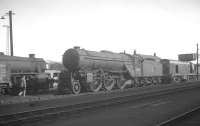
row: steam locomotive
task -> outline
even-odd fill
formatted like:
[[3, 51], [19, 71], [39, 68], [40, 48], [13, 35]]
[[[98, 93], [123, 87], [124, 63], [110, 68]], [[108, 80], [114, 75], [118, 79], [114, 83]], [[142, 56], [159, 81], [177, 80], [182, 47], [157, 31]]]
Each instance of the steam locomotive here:
[[108, 51], [94, 52], [96, 51], [90, 51], [83, 49], [78, 48], [80, 47], [74, 47], [76, 48], [69, 49], [64, 53], [63, 58], [63, 65], [68, 71], [64, 71], [60, 73], [60, 80], [59, 85], [63, 85], [70, 90], [73, 94], [78, 94], [82, 91], [88, 91], [97, 92], [100, 90], [105, 90], [109, 91], [116, 88], [121, 89], [132, 87], [138, 87], [146, 85], [155, 84], [161, 84], [174, 82], [177, 83], [183, 81], [195, 80], [196, 78], [195, 65], [190, 62], [179, 61], [166, 59], [162, 59], [158, 57], [154, 54], [153, 56], [147, 55], [136, 54], [136, 52], [132, 55], [124, 53], [115, 53]]
[[46, 65], [45, 61], [41, 58], [35, 58], [35, 55], [30, 53], [29, 58], [25, 57], [10, 56], [4, 55], [2, 52], [0, 55], [0, 93], [3, 94], [11, 94], [15, 95], [19, 92], [20, 88], [21, 81], [22, 77], [25, 77], [27, 84], [27, 93], [30, 94], [38, 91], [39, 90], [47, 88], [48, 90], [48, 85], [47, 83], [48, 77], [44, 72]]

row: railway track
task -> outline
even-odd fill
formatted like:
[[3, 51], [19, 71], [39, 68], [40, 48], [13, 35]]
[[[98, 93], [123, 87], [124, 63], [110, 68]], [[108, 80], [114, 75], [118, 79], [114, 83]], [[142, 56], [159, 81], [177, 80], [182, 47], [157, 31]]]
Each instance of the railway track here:
[[156, 126], [199, 126], [200, 124], [200, 106], [198, 106], [190, 110], [175, 116], [163, 122], [162, 122]]
[[[19, 112], [0, 116], [0, 125], [4, 126], [10, 125], [14, 125], [26, 123], [30, 123], [36, 121], [41, 120], [58, 117], [63, 116], [68, 116], [85, 111], [91, 110], [93, 109], [97, 109], [101, 107], [104, 107], [112, 105], [116, 105], [124, 103], [131, 102], [136, 100], [143, 99], [151, 97], [155, 97], [163, 95], [165, 95], [173, 93], [177, 93], [181, 91], [187, 90], [199, 87], [196, 83], [196, 85], [191, 86], [185, 85], [187, 86], [180, 86], [173, 88], [172, 87], [170, 88], [154, 90], [136, 94], [128, 94], [120, 96], [120, 93], [113, 97], [107, 97], [103, 99], [98, 100], [98, 99], [93, 101], [77, 104], [69, 105], [65, 105], [49, 107], [44, 108], [35, 110]], [[106, 94], [104, 95], [108, 95], [110, 94]]]

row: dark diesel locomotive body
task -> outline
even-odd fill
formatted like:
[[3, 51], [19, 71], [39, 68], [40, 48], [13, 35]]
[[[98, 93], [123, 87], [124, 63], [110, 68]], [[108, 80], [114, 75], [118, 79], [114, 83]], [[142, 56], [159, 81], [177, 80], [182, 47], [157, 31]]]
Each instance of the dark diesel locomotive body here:
[[0, 57], [0, 88], [2, 93], [8, 92], [9, 91], [14, 94], [18, 92], [20, 87], [22, 77], [25, 76], [27, 83], [27, 89], [29, 94], [30, 90], [36, 90], [40, 88], [44, 88], [44, 87], [38, 84], [45, 83], [46, 83], [47, 76], [44, 74], [43, 74], [46, 67], [46, 64], [44, 60], [40, 58], [35, 58], [33, 54], [28, 58], [25, 57], [9, 56], [1, 54]]
[[181, 61], [173, 60], [164, 59], [162, 60], [163, 68], [163, 76], [171, 79], [171, 81], [176, 82], [184, 81], [185, 80], [194, 80], [196, 79], [196, 75], [195, 66], [193, 63], [185, 61]]
[[114, 88], [118, 88], [122, 89], [128, 87], [136, 87], [151, 84], [158, 84], [163, 83], [163, 66], [162, 61], [159, 57], [155, 56], [137, 54], [131, 55], [124, 53], [115, 53], [107, 51], [96, 52], [78, 48], [74, 48], [66, 51], [63, 56], [63, 64], [68, 70], [68, 78], [63, 76], [60, 78], [64, 79], [69, 78], [67, 79], [71, 81], [66, 82], [68, 88], [70, 88], [73, 93], [78, 94], [83, 88], [83, 90], [96, 92], [102, 89], [105, 90], [111, 90]]

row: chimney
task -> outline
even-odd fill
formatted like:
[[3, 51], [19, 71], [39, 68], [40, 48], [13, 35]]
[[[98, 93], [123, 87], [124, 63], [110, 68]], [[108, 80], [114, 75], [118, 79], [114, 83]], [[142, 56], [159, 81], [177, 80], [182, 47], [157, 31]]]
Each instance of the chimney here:
[[136, 50], [134, 50], [134, 55], [136, 55]]
[[80, 49], [80, 46], [74, 46], [74, 49]]
[[35, 54], [29, 54], [29, 58], [35, 58]]

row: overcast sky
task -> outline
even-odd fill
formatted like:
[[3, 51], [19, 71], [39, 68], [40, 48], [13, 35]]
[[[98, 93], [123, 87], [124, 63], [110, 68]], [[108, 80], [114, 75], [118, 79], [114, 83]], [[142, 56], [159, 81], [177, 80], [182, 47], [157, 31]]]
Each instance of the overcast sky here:
[[[125, 49], [127, 53], [132, 53], [135, 48], [139, 54], [152, 54], [155, 52], [162, 58], [177, 59], [177, 55], [181, 53], [190, 53], [196, 51], [196, 43], [200, 43], [200, 0], [98, 0], [19, 0], [0, 0], [0, 15], [4, 15], [8, 10], [12, 10], [16, 13], [13, 17], [13, 28], [14, 50], [14, 55], [21, 56], [26, 56], [30, 53], [35, 53], [37, 58], [38, 57], [51, 60], [60, 61], [65, 50], [74, 46], [79, 46], [86, 49], [95, 51], [106, 50], [117, 52], [121, 52]], [[5, 53], [6, 47], [6, 28], [1, 26], [6, 24], [9, 20], [0, 20], [0, 51]]]

